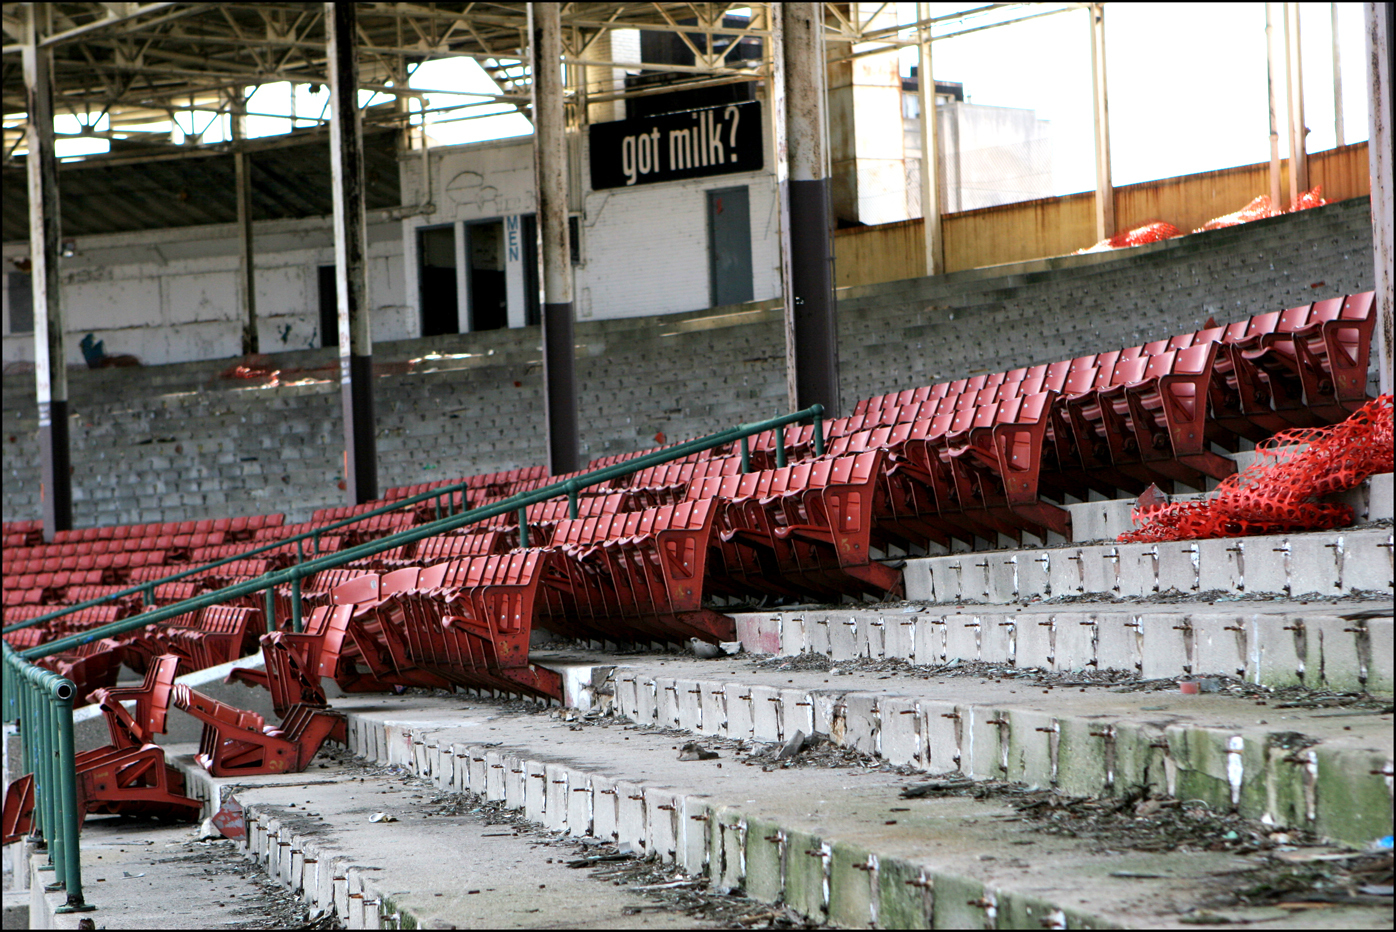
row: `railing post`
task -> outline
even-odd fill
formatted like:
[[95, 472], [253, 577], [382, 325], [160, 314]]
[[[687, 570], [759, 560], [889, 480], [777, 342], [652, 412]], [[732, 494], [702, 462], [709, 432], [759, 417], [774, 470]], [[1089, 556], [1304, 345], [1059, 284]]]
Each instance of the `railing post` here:
[[75, 743], [73, 727], [73, 685], [65, 679], [60, 682], [54, 699], [58, 721], [57, 737], [57, 764], [60, 776], [58, 797], [63, 810], [62, 822], [58, 834], [62, 839], [62, 873], [59, 879], [65, 884], [67, 901], [57, 912], [89, 911], [96, 908], [85, 903], [81, 878], [80, 852], [78, 839], [83, 813], [78, 810], [75, 759]]
[[433, 500], [435, 519], [440, 521], [441, 515], [441, 495], [436, 495]]
[[303, 540], [298, 538], [296, 542], [297, 560], [296, 559], [297, 564], [304, 563], [305, 561], [303, 547]]
[[567, 487], [568, 507], [569, 519], [575, 519], [578, 517], [578, 496], [575, 482], [569, 481]]
[[320, 533], [318, 529], [313, 534], [312, 540], [313, 544], [313, 551], [316, 557], [320, 556]]
[[777, 425], [775, 429], [776, 451], [776, 464], [777, 468], [782, 468], [787, 465], [785, 445], [785, 433], [783, 425]]
[[37, 724], [36, 733], [30, 736], [37, 745], [37, 768], [35, 772], [36, 814], [41, 816], [41, 834], [49, 862], [38, 869], [45, 871], [54, 870], [52, 843], [57, 816], [53, 789], [55, 780], [55, 762], [51, 753], [52, 735], [52, 717], [49, 703], [35, 684], [36, 698]]
[[816, 456], [821, 456], [825, 455], [825, 442], [822, 429], [823, 425], [822, 410], [822, 406], [814, 406], [820, 409], [812, 416], [814, 449]]
[[291, 619], [292, 631], [297, 634], [302, 632], [301, 578], [298, 573], [292, 580], [292, 595], [291, 600], [292, 604]]
[[519, 544], [520, 548], [527, 548], [529, 545], [528, 536], [527, 506], [519, 508], [517, 514], [520, 529], [519, 536]]
[[143, 588], [143, 602], [146, 607], [151, 607], [155, 605], [154, 592], [155, 584], [152, 582], [146, 584]]
[[277, 630], [277, 624], [275, 614], [275, 609], [274, 586], [268, 586], [264, 591], [264, 615], [266, 630], [267, 634]]
[[741, 471], [744, 475], [750, 471], [749, 441], [747, 436], [742, 436], [740, 443]]

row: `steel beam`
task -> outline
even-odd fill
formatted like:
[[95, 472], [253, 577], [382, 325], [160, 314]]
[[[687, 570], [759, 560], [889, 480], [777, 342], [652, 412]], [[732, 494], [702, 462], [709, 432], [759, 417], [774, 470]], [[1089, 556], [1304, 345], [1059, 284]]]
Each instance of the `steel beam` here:
[[1289, 177], [1290, 209], [1297, 208], [1300, 195], [1309, 189], [1307, 149], [1307, 138], [1308, 130], [1305, 124], [1300, 39], [1299, 3], [1285, 3], [1284, 19], [1290, 139], [1290, 168]]
[[1095, 2], [1088, 7], [1090, 25], [1094, 126], [1095, 130], [1096, 182], [1095, 214], [1096, 218], [1096, 242], [1114, 235], [1116, 223], [1110, 156], [1103, 3]]
[[[921, 200], [926, 275], [938, 275], [944, 273], [944, 260], [939, 183], [939, 160], [937, 100], [932, 68], [932, 46], [930, 25], [921, 27], [918, 48], [918, 94], [920, 107], [921, 153]], [[928, 3], [917, 3], [918, 21], [929, 21]]]
[[528, 7], [534, 126], [534, 154], [544, 294], [542, 313], [545, 388], [544, 397], [550, 475], [577, 472], [580, 465], [578, 410], [575, 365], [573, 289], [568, 223], [568, 172], [562, 63], [561, 4], [529, 2]]
[[242, 144], [245, 139], [246, 104], [243, 87], [237, 87], [232, 90], [231, 122], [232, 136], [236, 148], [234, 153], [239, 251], [238, 284], [243, 324], [242, 351], [245, 356], [260, 353], [256, 311], [255, 276], [251, 206], [250, 159]]
[[331, 107], [330, 134], [340, 359], [345, 447], [345, 479], [348, 503], [361, 504], [377, 498], [375, 419], [372, 379], [372, 345], [366, 263], [367, 250], [362, 129], [357, 97], [356, 4], [328, 2], [324, 4]]
[[1369, 114], [1369, 159], [1371, 178], [1371, 201], [1378, 324], [1376, 330], [1379, 353], [1380, 392], [1393, 392], [1393, 265], [1396, 261], [1393, 230], [1393, 213], [1396, 209], [1396, 200], [1393, 196], [1393, 139], [1391, 122], [1393, 111], [1392, 79], [1393, 21], [1391, 3], [1365, 3], [1366, 60], [1368, 64]]
[[1281, 194], [1282, 189], [1277, 78], [1277, 60], [1275, 45], [1272, 3], [1268, 2], [1265, 5], [1265, 34], [1267, 57], [1267, 86], [1269, 118], [1270, 165], [1269, 170], [1269, 192], [1271, 209], [1278, 211], [1282, 209]]
[[56, 157], [54, 146], [52, 85], [52, 51], [39, 47], [44, 25], [36, 21], [50, 9], [47, 4], [29, 4], [26, 20], [26, 41], [23, 52], [23, 66], [27, 95], [27, 174], [29, 203], [31, 272], [37, 407], [41, 461], [41, 491], [44, 540], [52, 543], [56, 532], [72, 528], [72, 500], [64, 323], [61, 301], [59, 267], [61, 229]]
[[791, 2], [779, 5], [783, 81], [775, 93], [784, 93], [786, 175], [780, 196], [788, 207], [789, 235], [784, 251], [788, 383], [793, 383], [792, 411], [820, 403], [829, 417], [840, 413], [838, 352], [833, 269], [831, 186], [828, 169], [826, 59], [823, 26], [823, 3]]

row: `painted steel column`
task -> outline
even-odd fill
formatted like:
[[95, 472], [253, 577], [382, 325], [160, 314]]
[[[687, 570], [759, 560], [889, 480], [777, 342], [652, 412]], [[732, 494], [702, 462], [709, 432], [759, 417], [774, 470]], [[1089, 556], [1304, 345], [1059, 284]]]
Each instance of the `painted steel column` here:
[[255, 275], [250, 185], [250, 165], [248, 156], [241, 145], [245, 138], [245, 118], [246, 106], [243, 86], [232, 89], [231, 120], [232, 138], [235, 145], [234, 157], [239, 249], [238, 284], [243, 324], [242, 351], [245, 356], [260, 353], [255, 296]]
[[1096, 192], [1095, 205], [1097, 242], [1114, 235], [1116, 224], [1110, 157], [1105, 47], [1104, 37], [1103, 3], [1090, 3], [1087, 10], [1090, 20], [1093, 101], [1096, 159]]
[[1285, 3], [1285, 33], [1290, 142], [1290, 170], [1289, 177], [1290, 209], [1296, 209], [1301, 194], [1308, 190], [1309, 186], [1306, 140], [1308, 132], [1304, 115], [1302, 69], [1300, 42], [1299, 8], [1297, 3]]
[[[944, 256], [939, 189], [939, 160], [937, 100], [932, 69], [932, 40], [930, 26], [924, 26], [919, 30], [918, 57], [918, 93], [920, 109], [921, 151], [921, 202], [923, 226], [926, 275], [936, 275], [944, 273]], [[917, 3], [917, 21], [924, 23], [930, 20], [929, 3]]]
[[358, 102], [355, 3], [324, 3], [331, 102], [330, 132], [340, 359], [345, 447], [345, 479], [348, 503], [360, 504], [377, 498], [375, 423], [372, 377], [372, 345], [366, 269], [367, 248], [362, 131]]
[[72, 497], [68, 426], [68, 401], [64, 331], [59, 274], [61, 228], [56, 158], [54, 146], [52, 89], [52, 51], [38, 48], [40, 24], [35, 21], [48, 4], [29, 4], [24, 48], [22, 55], [27, 97], [27, 170], [37, 409], [41, 460], [41, 491], [44, 540], [52, 543], [56, 531], [72, 528]]
[[1369, 117], [1369, 152], [1377, 314], [1376, 340], [1378, 344], [1380, 389], [1384, 394], [1393, 392], [1393, 265], [1396, 261], [1396, 237], [1393, 232], [1393, 214], [1396, 210], [1396, 200], [1393, 196], [1393, 138], [1392, 129], [1393, 105], [1392, 84], [1393, 20], [1391, 3], [1365, 3], [1366, 59], [1368, 63]]
[[1276, 76], [1277, 64], [1274, 41], [1273, 4], [1268, 1], [1265, 5], [1265, 31], [1267, 70], [1267, 84], [1269, 115], [1270, 153], [1269, 183], [1271, 208], [1276, 211], [1282, 210], [1281, 193], [1282, 189], [1277, 80]]
[[827, 165], [828, 145], [825, 41], [823, 34], [823, 4], [806, 2], [781, 3], [782, 35], [788, 177], [781, 197], [788, 205], [790, 235], [785, 265], [788, 270], [785, 294], [787, 330], [793, 341], [787, 352], [787, 365], [793, 369], [794, 396], [790, 405], [793, 411], [818, 403], [824, 406], [826, 416], [838, 416], [840, 411], [837, 330], [834, 291], [830, 180]]
[[528, 3], [538, 227], [541, 235], [544, 300], [542, 311], [545, 392], [544, 397], [550, 474], [555, 475], [577, 471], [580, 467], [578, 408], [576, 383], [573, 293], [567, 210], [568, 166], [562, 76], [561, 4]]

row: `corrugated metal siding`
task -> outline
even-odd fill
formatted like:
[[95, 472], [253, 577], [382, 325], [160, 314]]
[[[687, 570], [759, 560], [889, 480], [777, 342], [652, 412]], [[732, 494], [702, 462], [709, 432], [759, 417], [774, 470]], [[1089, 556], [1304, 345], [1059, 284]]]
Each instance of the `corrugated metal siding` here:
[[[947, 272], [1068, 254], [1096, 243], [1093, 191], [944, 215], [942, 221]], [[1269, 192], [1268, 162], [1116, 188], [1115, 195], [1118, 229], [1126, 230], [1154, 220], [1164, 220], [1187, 232], [1198, 228], [1210, 220], [1241, 209], [1255, 197]], [[864, 285], [924, 276], [923, 223], [918, 219], [897, 223], [841, 230], [835, 233], [836, 286]], [[1310, 155], [1310, 185], [1322, 186], [1325, 199], [1337, 202], [1371, 193], [1366, 142]], [[1288, 161], [1282, 162], [1282, 192], [1288, 197]]]

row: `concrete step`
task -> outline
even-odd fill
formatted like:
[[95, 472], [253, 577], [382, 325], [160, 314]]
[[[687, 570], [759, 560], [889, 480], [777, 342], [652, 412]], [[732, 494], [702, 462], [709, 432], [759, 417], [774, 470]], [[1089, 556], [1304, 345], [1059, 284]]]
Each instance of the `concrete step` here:
[[1106, 543], [965, 553], [906, 560], [904, 572], [907, 599], [940, 604], [971, 602], [1009, 604], [1051, 599], [1139, 599], [1161, 594], [1241, 594], [1290, 598], [1376, 594], [1391, 598], [1393, 531], [1389, 525], [1337, 531], [1147, 544]]
[[1389, 702], [1334, 718], [1331, 708], [1291, 709], [1258, 691], [1228, 690], [1207, 694], [1091, 687], [1089, 677], [965, 675], [924, 673], [920, 676], [861, 672], [857, 663], [840, 675], [802, 670], [799, 663], [763, 664], [670, 660], [626, 663], [615, 668], [611, 695], [598, 667], [586, 668], [601, 704], [638, 723], [740, 740], [783, 742], [798, 732], [827, 735], [836, 744], [929, 772], [957, 771], [978, 779], [1006, 779], [1082, 795], [1122, 795], [1147, 785], [1155, 795], [1203, 799], [1215, 809], [1235, 808], [1244, 816], [1362, 846], [1390, 830], [1391, 802], [1387, 781], [1393, 750]]
[[1393, 628], [1391, 602], [1350, 600], [1315, 604], [1248, 600], [1208, 602], [1109, 604], [1048, 604], [941, 607], [912, 604], [881, 609], [845, 607], [736, 614], [738, 635], [747, 652], [785, 656], [813, 655], [837, 661], [892, 660], [928, 668], [953, 663], [989, 663], [1022, 670], [1100, 673], [1111, 671], [1151, 679], [1192, 676], [1226, 676], [1268, 688], [1302, 687], [1391, 695], [1393, 690]]
[[[815, 921], [850, 927], [1027, 928], [1169, 927], [1233, 885], [1236, 871], [1255, 863], [1232, 852], [1187, 848], [1166, 851], [1112, 850], [1106, 855], [1090, 840], [1032, 831], [1005, 800], [956, 797], [903, 799], [908, 776], [870, 760], [837, 767], [741, 767], [735, 746], [722, 743], [716, 760], [678, 761], [682, 735], [602, 717], [554, 716], [514, 704], [414, 696], [397, 698], [356, 697], [335, 703], [350, 714], [350, 750], [374, 762], [401, 767], [430, 780], [439, 790], [502, 805], [559, 834], [609, 840], [708, 881], [719, 890], [742, 890], [753, 899], [783, 903]], [[304, 793], [310, 813], [289, 807], [308, 775], [215, 781], [178, 756], [193, 791], [221, 805], [234, 795], [245, 812], [249, 852], [269, 874], [318, 904], [342, 903], [349, 928], [371, 928], [396, 911], [404, 925], [433, 918], [459, 922], [458, 916], [430, 908], [446, 862], [476, 862], [512, 843], [422, 821], [424, 802], [402, 793], [380, 793], [367, 782], [344, 789], [331, 765], [308, 774], [333, 785]], [[1305, 916], [1303, 921], [1365, 927], [1390, 920], [1385, 910], [1360, 908]], [[1273, 908], [1226, 908], [1215, 921], [1284, 923], [1285, 913]], [[401, 821], [389, 823], [379, 851], [367, 816], [385, 809]], [[406, 857], [414, 849], [453, 850], [452, 859]], [[1222, 773], [1236, 756], [1222, 751]], [[1248, 745], [1242, 765], [1258, 760]]]

